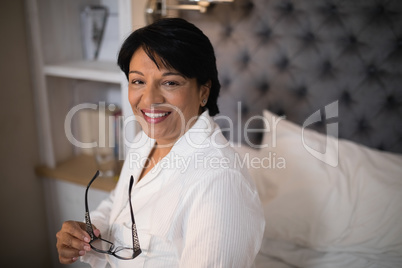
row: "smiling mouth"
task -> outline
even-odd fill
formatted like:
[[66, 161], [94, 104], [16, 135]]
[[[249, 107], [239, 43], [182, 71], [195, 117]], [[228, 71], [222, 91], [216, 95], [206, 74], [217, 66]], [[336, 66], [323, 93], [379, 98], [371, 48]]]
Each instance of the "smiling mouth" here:
[[149, 123], [153, 123], [153, 124], [161, 122], [167, 118], [171, 113], [172, 112], [159, 111], [141, 110], [145, 120]]
[[169, 113], [170, 112], [162, 113], [150, 113], [144, 112], [145, 115], [149, 117], [154, 119], [156, 118], [160, 118], [168, 115]]

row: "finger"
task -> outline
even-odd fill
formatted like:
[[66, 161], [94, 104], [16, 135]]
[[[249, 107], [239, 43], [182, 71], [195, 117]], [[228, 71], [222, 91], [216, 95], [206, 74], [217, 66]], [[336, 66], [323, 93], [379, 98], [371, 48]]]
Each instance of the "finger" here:
[[86, 227], [85, 223], [79, 222], [68, 221], [68, 222], [63, 223], [62, 230], [70, 234], [78, 239], [82, 240], [88, 243], [90, 242], [90, 237], [88, 233], [86, 231]]
[[95, 236], [98, 237], [100, 237], [100, 230], [98, 229], [94, 229], [94, 231], [93, 231]]
[[63, 249], [59, 251], [59, 261], [64, 264], [69, 264], [75, 262], [80, 256], [84, 256], [86, 252], [83, 250], [79, 251], [71, 248], [65, 247]]
[[56, 243], [57, 248], [61, 248], [66, 247], [78, 250], [84, 250], [89, 251], [90, 249], [90, 245], [82, 240], [79, 239], [73, 236], [66, 232], [58, 232], [56, 236], [57, 238], [57, 245]]
[[76, 257], [77, 258], [86, 254], [86, 251], [84, 250], [78, 250], [66, 247], [65, 247], [60, 251], [59, 256], [66, 258], [72, 258]]
[[66, 258], [59, 256], [59, 262], [62, 264], [71, 264], [78, 260], [78, 257], [68, 258]]

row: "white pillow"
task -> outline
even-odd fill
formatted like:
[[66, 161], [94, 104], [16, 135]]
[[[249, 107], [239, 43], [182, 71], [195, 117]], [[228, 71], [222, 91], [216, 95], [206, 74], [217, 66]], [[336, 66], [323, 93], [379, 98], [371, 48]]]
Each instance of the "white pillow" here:
[[[266, 219], [265, 238], [283, 240], [325, 251], [380, 253], [390, 256], [402, 256], [402, 156], [378, 151], [344, 140], [335, 139], [311, 130], [304, 130], [304, 146], [302, 140], [302, 127], [285, 120], [278, 121], [274, 132], [272, 127], [278, 116], [264, 110], [264, 117], [270, 124], [269, 132], [264, 133], [263, 143], [269, 146], [260, 150], [260, 158], [271, 158], [272, 166], [258, 169], [256, 178], [258, 187], [272, 187], [272, 191], [260, 190]], [[318, 159], [309, 152], [306, 147], [321, 150], [326, 147], [327, 140], [327, 152], [334, 153], [339, 144], [339, 163], [334, 167]], [[277, 164], [285, 161], [285, 167]]]
[[261, 159], [261, 154], [260, 150], [251, 147], [240, 143], [234, 143], [230, 145], [239, 155], [239, 160], [238, 164], [242, 166], [246, 166], [250, 175], [254, 182], [258, 191], [260, 197], [263, 197], [265, 202], [269, 198], [275, 196], [276, 186], [269, 180], [264, 179], [265, 173], [264, 175], [265, 170], [259, 165], [257, 161], [253, 161], [257, 159]]

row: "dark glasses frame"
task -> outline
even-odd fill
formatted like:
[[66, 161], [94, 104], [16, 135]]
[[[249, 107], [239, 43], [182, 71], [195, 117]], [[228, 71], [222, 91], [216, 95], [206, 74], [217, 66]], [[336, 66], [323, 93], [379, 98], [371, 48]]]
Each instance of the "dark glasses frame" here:
[[[133, 212], [131, 198], [131, 192], [133, 185], [134, 179], [132, 175], [130, 179], [129, 190], [129, 202], [131, 215], [132, 225], [132, 236], [133, 246], [132, 248], [126, 247], [115, 247], [114, 243], [96, 236], [94, 234], [89, 212], [88, 201], [87, 197], [88, 195], [88, 191], [90, 186], [93, 182], [99, 175], [99, 169], [89, 183], [86, 189], [85, 196], [85, 214], [86, 230], [89, 235], [91, 239], [89, 243], [92, 249], [97, 252], [112, 255], [119, 259], [126, 260], [134, 259], [136, 257], [142, 252], [140, 246]], [[108, 250], [99, 249], [92, 245], [94, 242], [100, 240], [109, 245]], [[119, 252], [123, 250], [133, 250], [132, 256], [128, 257], [119, 256]]]

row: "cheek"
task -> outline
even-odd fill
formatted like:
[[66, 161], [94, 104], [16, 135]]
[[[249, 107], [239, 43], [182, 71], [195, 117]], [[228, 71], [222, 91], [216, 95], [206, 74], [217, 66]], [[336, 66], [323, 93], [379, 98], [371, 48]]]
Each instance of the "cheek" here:
[[128, 92], [128, 99], [131, 105], [132, 106], [136, 106], [138, 101], [138, 97], [134, 92], [134, 91], [129, 89]]

